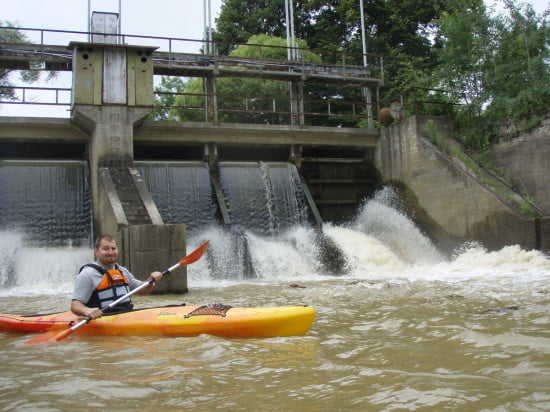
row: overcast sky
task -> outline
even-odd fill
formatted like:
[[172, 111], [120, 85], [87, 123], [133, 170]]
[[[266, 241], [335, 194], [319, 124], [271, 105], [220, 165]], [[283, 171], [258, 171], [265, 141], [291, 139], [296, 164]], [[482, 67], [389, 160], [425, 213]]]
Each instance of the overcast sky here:
[[[211, 26], [215, 27], [215, 19], [218, 15], [223, 0], [120, 0], [121, 8], [121, 32], [125, 34], [166, 37], [199, 40], [203, 38], [205, 17], [204, 5], [210, 3]], [[89, 3], [92, 11], [119, 13], [119, 0], [0, 0], [0, 20], [15, 23], [20, 27], [87, 32], [88, 26], [87, 14]], [[0, 108], [0, 116], [43, 116], [68, 117], [67, 107], [59, 108], [30, 105], [2, 104]], [[66, 34], [58, 37], [48, 33], [44, 41], [48, 44], [67, 44], [71, 41], [86, 41], [86, 38], [76, 37], [72, 38]], [[70, 73], [59, 75], [57, 80], [42, 84], [48, 87], [70, 87]], [[168, 50], [168, 46], [157, 40], [131, 39], [126, 42], [132, 44], [159, 46], [159, 50]], [[197, 52], [201, 46], [200, 42], [182, 42], [176, 51]], [[532, 4], [538, 13], [542, 13], [548, 6], [548, 0], [533, 0], [527, 2]], [[33, 39], [33, 34], [25, 32], [31, 41], [40, 41], [39, 37]], [[487, 0], [487, 4], [493, 4], [496, 0]], [[20, 82], [13, 80], [14, 84], [21, 85]]]

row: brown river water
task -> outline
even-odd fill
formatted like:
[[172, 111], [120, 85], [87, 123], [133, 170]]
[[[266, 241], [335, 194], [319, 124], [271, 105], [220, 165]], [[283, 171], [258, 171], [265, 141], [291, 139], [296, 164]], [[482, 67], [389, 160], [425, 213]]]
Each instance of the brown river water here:
[[[362, 220], [350, 227], [325, 226], [325, 232], [344, 252], [348, 266], [338, 275], [326, 275], [308, 255], [312, 248], [306, 229], [295, 229], [289, 238], [265, 239], [249, 234], [250, 254], [258, 277], [251, 279], [235, 276], [221, 277], [211, 274], [209, 258], [188, 266], [189, 294], [134, 297], [137, 308], [180, 303], [198, 305], [217, 302], [237, 306], [312, 305], [318, 314], [310, 331], [303, 336], [262, 339], [227, 339], [203, 335], [193, 338], [72, 336], [63, 342], [29, 347], [22, 345], [32, 336], [0, 332], [0, 411], [138, 410], [143, 411], [229, 410], [234, 411], [419, 411], [446, 410], [469, 411], [550, 411], [550, 261], [546, 255], [512, 246], [490, 253], [478, 245], [465, 245], [452, 256], [444, 258], [405, 221], [384, 235]], [[89, 249], [36, 249], [12, 246], [17, 243], [9, 234], [0, 235], [0, 263], [5, 273], [16, 273], [17, 279], [0, 290], [0, 313], [32, 314], [68, 310], [76, 269], [91, 258]], [[224, 250], [223, 236], [207, 232], [187, 246], [190, 251], [207, 237], [213, 250]], [[227, 272], [238, 272], [227, 259]]]

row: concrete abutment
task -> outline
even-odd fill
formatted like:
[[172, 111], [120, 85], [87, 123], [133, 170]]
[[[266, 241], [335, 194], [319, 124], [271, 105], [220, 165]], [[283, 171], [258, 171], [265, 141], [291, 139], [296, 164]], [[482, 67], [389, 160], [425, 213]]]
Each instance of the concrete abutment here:
[[468, 241], [480, 241], [488, 250], [497, 250], [508, 245], [517, 244], [526, 250], [539, 249], [548, 253], [550, 249], [548, 226], [548, 218], [543, 214], [535, 218], [522, 213], [521, 206], [526, 200], [493, 175], [477, 165], [462, 152], [453, 137], [454, 132], [451, 121], [441, 117], [414, 116], [382, 130], [378, 152], [379, 167], [386, 183], [396, 181], [408, 188], [415, 198], [414, 205], [409, 202], [409, 209], [423, 216], [422, 228], [441, 244], [451, 248]]

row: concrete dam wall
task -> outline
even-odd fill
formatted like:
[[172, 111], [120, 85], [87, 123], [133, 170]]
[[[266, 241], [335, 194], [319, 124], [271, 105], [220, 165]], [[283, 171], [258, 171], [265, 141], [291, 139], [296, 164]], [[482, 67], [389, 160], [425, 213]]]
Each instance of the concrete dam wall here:
[[[408, 203], [408, 213], [442, 251], [450, 251], [465, 242], [478, 241], [491, 251], [516, 243], [526, 249], [541, 249], [548, 252], [550, 241], [548, 218], [539, 208], [536, 217], [525, 216], [520, 207], [525, 198], [485, 171], [474, 169], [457, 157], [449, 155], [456, 144], [450, 124], [445, 118], [415, 116], [381, 130], [380, 140], [348, 130], [293, 129], [277, 130], [281, 137], [269, 139], [256, 127], [257, 138], [254, 142], [251, 127], [245, 129], [249, 134], [245, 142], [239, 141], [236, 125], [233, 138], [224, 129], [216, 136], [217, 127], [213, 127], [206, 137], [188, 130], [191, 125], [161, 125], [162, 132], [139, 138], [144, 130], [155, 131], [159, 126], [149, 123], [137, 126], [133, 146], [134, 158], [127, 167], [99, 167], [97, 180], [101, 189], [94, 207], [96, 214], [92, 219], [95, 227], [112, 228], [118, 232], [124, 261], [145, 272], [169, 265], [185, 254], [185, 240], [193, 226], [186, 228], [186, 224], [200, 219], [171, 219], [173, 205], [178, 204], [175, 193], [161, 188], [196, 182], [196, 186], [182, 187], [180, 192], [185, 200], [192, 200], [189, 195], [210, 187], [202, 197], [209, 200], [200, 210], [224, 222], [224, 212], [234, 218], [248, 195], [237, 184], [239, 179], [228, 176], [235, 171], [237, 177], [252, 174], [259, 183], [267, 175], [269, 184], [277, 183], [279, 170], [289, 177], [299, 173], [297, 185], [303, 187], [305, 200], [316, 211], [313, 222], [344, 222], [354, 213], [365, 198], [370, 198], [378, 188], [391, 183], [402, 188]], [[0, 146], [5, 160], [0, 165], [6, 168], [22, 167], [33, 158], [65, 154], [72, 161], [85, 157], [89, 138], [68, 121], [30, 121], [7, 119], [0, 131]], [[531, 183], [529, 195], [538, 200], [537, 193], [547, 193], [545, 175], [536, 166], [512, 169], [522, 181]], [[150, 176], [154, 164], [160, 175], [171, 175], [178, 168], [193, 175], [192, 179], [174, 176], [172, 183], [145, 185], [146, 180], [158, 182], [158, 177]], [[508, 162], [528, 164], [528, 151], [508, 149], [507, 158], [501, 156], [504, 168]], [[166, 292], [184, 291], [188, 288], [184, 276], [177, 284], [167, 284]], [[536, 139], [538, 152], [544, 153], [544, 138]], [[218, 141], [215, 152], [209, 140]], [[528, 174], [529, 179], [520, 175], [521, 170]], [[313, 144], [318, 131], [323, 132]], [[252, 214], [243, 208], [242, 215]], [[245, 190], [261, 187], [260, 183]], [[513, 154], [525, 156], [518, 160]], [[87, 163], [80, 161], [75, 168]], [[159, 260], [159, 249], [164, 258]], [[218, 202], [209, 199], [219, 197]]]
[[[378, 151], [378, 164], [385, 183], [398, 182], [407, 187], [414, 197], [416, 204], [409, 204], [411, 214], [424, 215], [424, 221], [417, 219], [419, 223], [441, 246], [449, 248], [462, 242], [479, 241], [490, 250], [496, 250], [508, 245], [517, 244], [526, 249], [550, 250], [550, 220], [540, 209], [536, 217], [526, 215], [521, 209], [526, 200], [495, 176], [480, 168], [475, 168], [449, 153], [457, 153], [458, 145], [453, 138], [452, 124], [442, 117], [415, 116], [382, 130]], [[501, 165], [504, 169], [509, 164], [511, 173], [518, 173], [522, 166], [529, 164], [532, 150], [544, 153], [540, 148], [535, 149], [532, 145], [525, 145], [524, 150], [513, 153], [507, 149], [508, 158], [500, 156]], [[525, 171], [532, 179], [531, 194], [538, 200], [540, 192], [548, 193], [548, 182], [542, 171], [541, 163], [535, 163], [533, 168], [525, 167]], [[549, 147], [547, 134], [543, 144], [547, 153]], [[546, 196], [540, 196], [543, 205], [547, 204]], [[497, 149], [498, 154], [504, 149]]]

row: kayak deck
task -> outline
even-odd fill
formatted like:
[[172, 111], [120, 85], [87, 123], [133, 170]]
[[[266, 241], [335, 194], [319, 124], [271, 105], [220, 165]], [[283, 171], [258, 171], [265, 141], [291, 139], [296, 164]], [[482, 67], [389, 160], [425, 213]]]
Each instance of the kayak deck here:
[[[141, 309], [123, 313], [103, 316], [75, 330], [74, 334], [121, 335], [156, 335], [189, 337], [205, 334], [223, 337], [269, 337], [303, 335], [310, 329], [315, 317], [315, 308], [304, 306], [258, 307], [255, 308], [235, 307], [217, 304], [202, 306], [192, 306], [180, 305]], [[20, 315], [0, 314], [0, 331], [31, 333], [48, 332], [66, 329], [84, 319], [69, 312], [32, 315]]]

